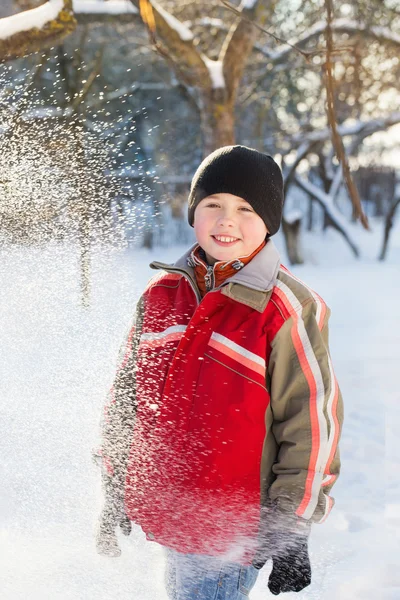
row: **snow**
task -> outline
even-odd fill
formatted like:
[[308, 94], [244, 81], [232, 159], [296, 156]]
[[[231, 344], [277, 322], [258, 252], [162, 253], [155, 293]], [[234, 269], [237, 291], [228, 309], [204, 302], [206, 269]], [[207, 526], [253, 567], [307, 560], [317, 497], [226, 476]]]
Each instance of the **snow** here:
[[256, 4], [258, 0], [242, 0], [241, 7], [243, 9], [247, 9], [251, 10]]
[[189, 27], [193, 24], [198, 25], [212, 27], [214, 27], [225, 30], [230, 28], [227, 25], [222, 19], [210, 17], [202, 17], [200, 18], [195, 20], [194, 22], [190, 21], [185, 21], [185, 25]]
[[130, 13], [138, 14], [137, 8], [128, 0], [107, 0], [107, 3], [102, 0], [73, 0], [73, 9], [76, 14], [80, 14], [84, 13], [89, 14], [110, 14], [114, 15]]
[[0, 39], [6, 39], [17, 33], [29, 30], [35, 27], [40, 29], [47, 23], [57, 18], [59, 13], [63, 7], [63, 0], [49, 0], [48, 2], [34, 9], [28, 10], [0, 19]]
[[73, 115], [73, 110], [70, 106], [65, 108], [58, 106], [45, 106], [43, 107], [37, 107], [27, 110], [24, 114], [24, 119], [43, 119], [55, 117], [67, 117]]
[[165, 20], [170, 27], [177, 32], [182, 41], [192, 41], [194, 36], [190, 29], [182, 23], [170, 13], [165, 10], [156, 2], [152, 0], [151, 3], [154, 8]]
[[300, 221], [304, 218], [304, 214], [301, 210], [297, 209], [290, 209], [292, 210], [285, 211], [284, 214], [285, 221], [291, 224], [295, 223], [296, 221]]
[[[130, 538], [121, 537], [122, 557], [112, 559], [96, 555], [93, 534], [100, 503], [99, 474], [91, 459], [91, 450], [96, 444], [103, 401], [112, 379], [119, 346], [130, 321], [135, 301], [150, 275], [154, 274], [147, 265], [154, 258], [171, 261], [182, 254], [183, 247], [159, 248], [152, 251], [96, 248], [92, 257], [92, 304], [88, 310], [79, 305], [78, 252], [73, 245], [52, 244], [32, 247], [0, 247], [0, 327], [2, 334], [0, 365], [0, 481], [0, 539], [2, 544], [0, 590], [1, 600], [79, 600], [83, 599], [110, 600], [166, 600], [163, 584], [164, 552], [155, 544], [147, 541], [136, 526]], [[342, 473], [334, 489], [336, 505], [325, 524], [313, 527], [310, 549], [313, 568], [313, 585], [298, 594], [284, 594], [287, 600], [394, 600], [400, 598], [400, 575], [397, 563], [400, 521], [398, 360], [400, 343], [400, 321], [398, 315], [400, 248], [400, 220], [393, 230], [387, 263], [377, 262], [383, 226], [373, 222], [373, 233], [364, 232], [359, 226], [349, 225], [363, 256], [357, 261], [336, 231], [329, 230], [324, 234], [304, 234], [303, 249], [307, 263], [292, 270], [322, 295], [332, 309], [330, 340], [332, 357], [345, 400], [345, 421], [341, 443]], [[272, 597], [267, 588], [269, 566], [264, 567], [249, 600], [265, 600]], [[275, 241], [284, 254], [283, 238]]]
[[223, 72], [223, 62], [219, 60], [214, 60], [210, 59], [203, 54], [202, 57], [205, 64], [209, 72], [212, 84], [212, 88], [214, 89], [225, 88], [225, 82]]

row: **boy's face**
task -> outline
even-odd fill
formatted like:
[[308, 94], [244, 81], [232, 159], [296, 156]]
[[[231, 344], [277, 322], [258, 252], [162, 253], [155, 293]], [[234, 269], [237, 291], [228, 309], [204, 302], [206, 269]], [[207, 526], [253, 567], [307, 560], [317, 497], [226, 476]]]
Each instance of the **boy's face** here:
[[195, 210], [194, 217], [194, 230], [198, 242], [205, 252], [209, 264], [213, 264], [217, 261], [229, 261], [242, 256], [248, 256], [258, 248], [264, 240], [268, 231], [263, 220], [244, 199], [227, 193], [218, 193], [207, 197], [200, 201]]

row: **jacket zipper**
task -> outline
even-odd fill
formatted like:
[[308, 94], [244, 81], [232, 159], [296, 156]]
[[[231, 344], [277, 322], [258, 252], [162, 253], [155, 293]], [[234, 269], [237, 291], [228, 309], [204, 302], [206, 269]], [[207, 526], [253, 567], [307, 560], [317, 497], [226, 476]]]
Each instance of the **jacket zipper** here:
[[[157, 265], [157, 267], [171, 273], [178, 273], [184, 276], [190, 285], [196, 297], [198, 305], [202, 300], [202, 298], [195, 281], [187, 271], [161, 263], [155, 261], [151, 264]], [[206, 282], [208, 293], [217, 292], [221, 289], [222, 285], [221, 285], [216, 288], [214, 287], [215, 281], [215, 275], [213, 266], [207, 266], [207, 275], [204, 277], [210, 276], [211, 287], [209, 289]]]
[[208, 292], [214, 287], [215, 281], [214, 267], [212, 266], [207, 265], [207, 272], [204, 278], [205, 283], [207, 292]]

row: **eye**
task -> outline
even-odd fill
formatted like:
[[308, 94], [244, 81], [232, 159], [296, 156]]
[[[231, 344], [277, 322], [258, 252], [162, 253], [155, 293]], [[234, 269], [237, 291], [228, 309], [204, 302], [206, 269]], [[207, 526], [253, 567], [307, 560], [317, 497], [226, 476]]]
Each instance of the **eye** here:
[[254, 212], [252, 208], [246, 206], [243, 206], [239, 207], [240, 212], [241, 211], [248, 212]]
[[206, 207], [215, 208], [217, 207], [218, 209], [219, 205], [217, 203], [213, 202], [208, 202], [206, 205]]

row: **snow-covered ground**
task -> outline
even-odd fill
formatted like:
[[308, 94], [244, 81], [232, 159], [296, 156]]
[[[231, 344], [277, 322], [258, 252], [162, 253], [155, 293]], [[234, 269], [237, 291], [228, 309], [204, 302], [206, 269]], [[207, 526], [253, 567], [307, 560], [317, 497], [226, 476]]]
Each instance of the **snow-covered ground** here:
[[[147, 265], [155, 257], [171, 262], [183, 251], [182, 247], [155, 250], [95, 251], [93, 258], [92, 304], [89, 309], [80, 308], [76, 248], [51, 245], [40, 248], [1, 248], [0, 253], [0, 321], [1, 325], [0, 396], [0, 547], [0, 599], [5, 600], [84, 600], [166, 600], [163, 584], [163, 553], [157, 545], [145, 541], [142, 533], [136, 527], [131, 537], [121, 539], [122, 557], [107, 558], [96, 555], [93, 534], [100, 503], [98, 471], [91, 461], [91, 448], [96, 444], [101, 407], [112, 379], [118, 348], [133, 313], [134, 302], [151, 272]], [[314, 527], [311, 544], [314, 583], [300, 594], [285, 594], [286, 598], [314, 600], [389, 600], [400, 599], [399, 539], [400, 519], [400, 463], [398, 447], [399, 416], [400, 298], [400, 224], [393, 233], [388, 260], [382, 264], [376, 261], [380, 243], [381, 227], [371, 234], [356, 230], [364, 258], [356, 261], [335, 232], [305, 237], [304, 245], [308, 263], [294, 272], [319, 292], [331, 307], [331, 350], [345, 402], [345, 424], [342, 439], [342, 475], [334, 490], [337, 504], [326, 524]], [[255, 600], [272, 597], [267, 588], [268, 566], [262, 572], [251, 596]]]

